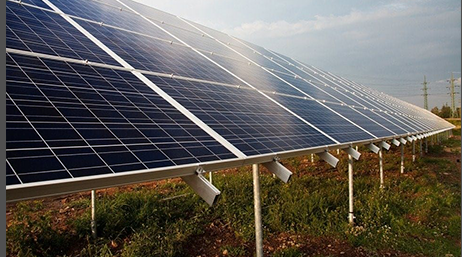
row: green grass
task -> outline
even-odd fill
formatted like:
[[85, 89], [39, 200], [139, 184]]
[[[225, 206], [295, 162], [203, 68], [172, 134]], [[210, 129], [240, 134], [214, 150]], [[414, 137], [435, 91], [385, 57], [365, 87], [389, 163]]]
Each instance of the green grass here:
[[297, 257], [304, 256], [303, 252], [302, 252], [298, 249], [295, 247], [292, 247], [276, 251], [273, 255], [273, 257]]
[[[419, 159], [413, 165], [406, 159], [406, 175], [399, 175], [399, 150], [385, 154], [386, 185], [384, 189], [379, 189], [377, 169], [377, 159], [364, 157], [355, 163], [355, 207], [356, 225], [352, 227], [347, 224], [348, 202], [348, 188], [345, 159], [340, 161], [338, 169], [330, 169], [319, 175], [311, 175], [317, 168], [313, 166], [303, 167], [301, 158], [284, 161], [292, 166], [297, 166], [295, 175], [289, 184], [285, 184], [267, 174], [261, 175], [262, 210], [265, 238], [274, 237], [281, 233], [297, 234], [314, 238], [333, 238], [370, 251], [395, 251], [410, 254], [421, 254], [425, 256], [460, 256], [460, 234], [461, 230], [460, 209], [460, 181], [445, 174], [460, 175], [455, 164], [447, 160], [430, 156]], [[219, 252], [227, 249], [229, 256], [251, 256], [254, 241], [252, 176], [249, 168], [240, 168], [238, 173], [214, 173], [214, 184], [223, 192], [215, 206], [209, 207], [183, 183], [167, 182], [155, 190], [136, 187], [131, 192], [119, 191], [113, 194], [105, 194], [97, 200], [97, 210], [98, 240], [91, 239], [89, 201], [84, 199], [69, 202], [68, 206], [87, 210], [83, 214], [67, 220], [68, 229], [64, 232], [52, 227], [53, 214], [44, 210], [40, 202], [25, 202], [18, 205], [13, 219], [7, 231], [7, 253], [12, 256], [62, 256], [66, 255], [81, 256], [186, 256], [191, 245], [200, 245], [207, 237], [207, 229], [212, 222], [227, 225], [234, 235], [235, 244], [220, 246]], [[274, 251], [274, 256], [304, 256], [300, 249], [294, 247]], [[443, 155], [442, 147], [434, 146], [429, 149], [432, 155]], [[186, 196], [168, 200], [164, 198], [182, 194]], [[456, 144], [450, 140], [443, 143], [449, 145]], [[34, 216], [35, 211], [45, 215]]]
[[460, 127], [461, 125], [461, 120], [460, 118], [456, 119], [455, 117], [455, 119], [449, 118], [451, 119], [447, 119], [445, 120], [451, 123], [456, 126]]

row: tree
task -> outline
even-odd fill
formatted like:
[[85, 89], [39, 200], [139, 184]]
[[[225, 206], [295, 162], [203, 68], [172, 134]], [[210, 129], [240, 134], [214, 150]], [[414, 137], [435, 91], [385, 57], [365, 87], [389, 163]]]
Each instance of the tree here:
[[436, 115], [439, 115], [440, 112], [438, 107], [435, 106], [435, 107], [431, 109], [431, 112]]
[[444, 105], [441, 109], [439, 113], [439, 116], [442, 118], [450, 118], [451, 116], [451, 109], [448, 105]]

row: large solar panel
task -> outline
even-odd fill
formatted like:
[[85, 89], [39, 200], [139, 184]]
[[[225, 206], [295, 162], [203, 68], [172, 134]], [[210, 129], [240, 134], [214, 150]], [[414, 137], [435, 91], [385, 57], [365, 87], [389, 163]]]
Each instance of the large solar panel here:
[[[223, 168], [302, 153], [311, 149], [318, 151], [354, 144], [367, 143], [415, 134], [450, 129], [451, 125], [426, 111], [348, 80], [285, 56], [200, 25], [128, 0], [29, 0], [25, 1], [7, 1], [6, 63], [7, 149], [6, 169], [7, 191], [38, 186], [55, 186], [54, 193], [120, 184], [162, 177], [176, 177], [202, 167]], [[47, 193], [34, 192], [37, 197]], [[9, 196], [14, 200], [22, 196]]]
[[23, 183], [49, 180], [50, 172], [54, 173], [51, 179], [76, 177], [129, 171], [234, 158], [232, 154], [151, 90], [147, 92], [145, 85], [140, 82], [130, 73], [20, 55], [7, 54], [7, 158], [11, 167]]
[[[92, 61], [108, 64], [117, 65], [119, 64], [89, 39], [77, 30], [77, 29], [67, 22], [58, 14], [29, 6], [24, 4], [21, 5], [7, 0], [6, 5], [6, 47], [46, 54]], [[33, 2], [40, 2], [42, 1], [36, 0]]]

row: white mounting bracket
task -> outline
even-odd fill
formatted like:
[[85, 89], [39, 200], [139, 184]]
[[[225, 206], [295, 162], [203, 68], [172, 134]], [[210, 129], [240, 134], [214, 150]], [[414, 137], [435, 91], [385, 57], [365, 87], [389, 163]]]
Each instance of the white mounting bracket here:
[[350, 146], [350, 147], [343, 149], [346, 153], [352, 156], [355, 160], [359, 160], [361, 153], [360, 153], [354, 149]]
[[402, 144], [406, 144], [407, 142], [404, 138], [400, 138], [399, 140]]
[[409, 136], [406, 138], [407, 141], [412, 142], [413, 140], [413, 138]]
[[385, 149], [388, 150], [390, 149], [390, 144], [389, 144], [384, 141], [380, 142], [379, 145], [380, 147]]
[[262, 163], [263, 166], [269, 171], [274, 174], [285, 183], [287, 183], [290, 179], [292, 175], [292, 172], [282, 165], [277, 159], [274, 160], [270, 162]]
[[393, 139], [392, 142], [392, 144], [396, 145], [394, 146], [399, 146], [400, 145], [400, 141], [396, 140], [398, 139]]
[[329, 164], [333, 167], [335, 168], [337, 164], [340, 161], [336, 157], [326, 151], [325, 152], [317, 153], [318, 156]]
[[221, 192], [212, 184], [200, 173], [196, 173], [196, 174], [181, 177], [195, 192], [197, 194], [206, 202], [211, 206], [215, 203], [219, 196]]
[[368, 147], [372, 152], [377, 153], [379, 152], [380, 148], [375, 145], [372, 143], [371, 142], [368, 146]]

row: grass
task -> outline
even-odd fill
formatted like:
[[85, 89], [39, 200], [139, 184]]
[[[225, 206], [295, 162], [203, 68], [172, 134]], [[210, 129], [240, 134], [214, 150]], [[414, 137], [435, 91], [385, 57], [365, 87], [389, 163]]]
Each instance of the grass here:
[[[406, 156], [406, 174], [399, 175], [399, 149], [385, 154], [385, 165], [386, 183], [384, 189], [379, 189], [376, 155], [363, 155], [360, 161], [355, 162], [355, 227], [347, 224], [348, 194], [345, 155], [341, 159], [337, 169], [327, 169], [324, 164], [312, 165], [299, 158], [283, 161], [288, 166], [294, 167], [295, 175], [289, 184], [284, 184], [267, 173], [261, 175], [262, 210], [265, 238], [277, 238], [279, 234], [287, 233], [312, 238], [331, 238], [371, 252], [392, 251], [405, 254], [420, 254], [426, 256], [460, 256], [460, 205], [461, 199], [459, 174], [456, 164], [440, 156], [445, 154], [442, 147], [429, 147], [430, 154], [412, 164]], [[230, 238], [215, 250], [219, 254], [226, 250], [228, 256], [252, 256], [254, 240], [252, 175], [249, 168], [243, 167], [237, 172], [214, 174], [214, 184], [223, 192], [215, 206], [209, 207], [183, 183], [169, 180], [153, 189], [135, 186], [130, 190], [118, 190], [112, 193], [100, 193], [97, 203], [97, 218], [98, 240], [91, 239], [89, 200], [85, 198], [70, 201], [65, 205], [83, 214], [67, 217], [65, 228], [55, 226], [56, 210], [46, 210], [41, 201], [18, 203], [7, 229], [7, 255], [14, 256], [182, 256], [191, 254], [191, 246], [213, 245], [212, 241], [225, 237], [224, 233], [209, 237], [211, 224], [222, 224], [219, 229], [232, 232]], [[282, 249], [275, 245], [271, 253], [275, 256], [304, 256], [303, 248], [291, 247]], [[442, 143], [448, 146], [456, 145], [456, 140], [451, 139]], [[175, 195], [185, 196], [165, 200]], [[408, 143], [406, 152], [411, 151]]]

